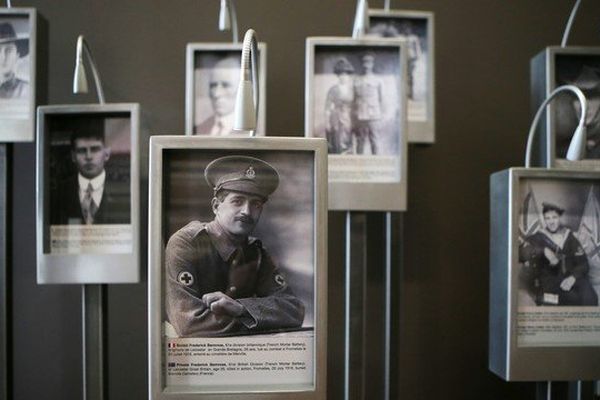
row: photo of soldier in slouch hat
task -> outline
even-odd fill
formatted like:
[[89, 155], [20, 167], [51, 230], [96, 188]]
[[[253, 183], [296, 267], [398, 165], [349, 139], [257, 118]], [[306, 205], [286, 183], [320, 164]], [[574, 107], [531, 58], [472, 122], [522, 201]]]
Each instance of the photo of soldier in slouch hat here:
[[213, 219], [209, 221], [193, 220], [173, 233], [167, 243], [165, 252], [166, 284], [166, 314], [168, 322], [178, 337], [195, 337], [224, 336], [300, 328], [305, 318], [305, 306], [289, 285], [285, 275], [276, 263], [259, 238], [252, 236], [271, 198], [278, 195], [281, 179], [275, 167], [263, 159], [245, 155], [231, 155], [215, 158], [204, 167], [204, 180], [213, 192], [210, 203]]

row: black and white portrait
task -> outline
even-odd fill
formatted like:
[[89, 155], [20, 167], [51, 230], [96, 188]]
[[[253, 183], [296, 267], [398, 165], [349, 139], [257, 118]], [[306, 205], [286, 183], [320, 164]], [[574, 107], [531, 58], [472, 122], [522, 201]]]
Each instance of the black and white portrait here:
[[[192, 58], [191, 63], [192, 71], [188, 71], [188, 78], [192, 79], [186, 83], [191, 91], [188, 95], [188, 100], [192, 102], [188, 106], [188, 112], [191, 112], [191, 127], [193, 135], [225, 136], [237, 133], [233, 130], [235, 102], [240, 78], [240, 65], [241, 49], [232, 49], [230, 44], [226, 44], [223, 49], [205, 48], [195, 48], [201, 46], [189, 45], [188, 56]], [[259, 114], [257, 133], [263, 134], [263, 115]], [[264, 96], [264, 82], [260, 83], [260, 98]], [[267, 75], [261, 70], [261, 81]], [[260, 53], [264, 52], [264, 45], [260, 44]], [[266, 66], [260, 63], [264, 69]]]
[[[587, 135], [586, 159], [600, 159], [600, 55], [561, 54], [557, 54], [555, 61], [555, 79], [556, 87], [563, 85], [575, 85], [582, 90], [588, 101], [588, 108], [586, 117]], [[562, 95], [557, 98], [553, 104], [555, 111], [555, 146], [557, 158], [565, 158], [571, 138], [580, 120], [581, 106], [577, 98], [571, 95]]]
[[314, 323], [314, 277], [315, 269], [314, 240], [314, 163], [312, 151], [296, 151], [166, 149], [163, 158], [163, 187], [167, 188], [163, 195], [163, 235], [166, 244], [164, 260], [165, 310], [166, 336], [171, 337], [204, 337], [248, 335], [286, 331], [312, 330]]
[[314, 56], [314, 74], [312, 92], [313, 125], [312, 130], [314, 136], [327, 138], [329, 153], [339, 155], [360, 155], [383, 156], [398, 155], [400, 146], [401, 123], [400, 112], [402, 97], [400, 81], [401, 77], [400, 57], [398, 48], [390, 48], [370, 46], [332, 46], [316, 45]]
[[131, 223], [130, 165], [131, 143], [130, 117], [126, 115], [59, 114], [47, 116], [47, 130], [49, 137], [49, 199], [50, 225], [99, 225], [116, 224], [125, 225]]
[[597, 306], [600, 289], [600, 181], [592, 183], [584, 180], [546, 179], [527, 178], [521, 183], [519, 193], [519, 242], [518, 247], [519, 273], [519, 306]]
[[403, 17], [390, 15], [388, 16], [371, 16], [368, 36], [392, 38], [397, 37], [405, 39], [407, 51], [407, 77], [408, 117], [409, 121], [423, 121], [427, 120], [428, 110], [427, 111], [428, 81], [429, 55], [428, 42], [428, 19], [419, 17]]
[[29, 24], [28, 16], [0, 16], [0, 119], [29, 119], [30, 83]]

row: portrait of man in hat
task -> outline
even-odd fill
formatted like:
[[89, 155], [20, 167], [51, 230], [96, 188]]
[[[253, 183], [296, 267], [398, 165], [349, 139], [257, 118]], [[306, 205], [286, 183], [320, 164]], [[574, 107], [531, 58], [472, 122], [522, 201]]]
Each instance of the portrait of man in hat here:
[[552, 202], [542, 202], [543, 227], [527, 237], [523, 238], [519, 250], [519, 260], [524, 266], [526, 272], [522, 277], [529, 292], [538, 306], [598, 306], [598, 297], [588, 277], [589, 267], [587, 256], [581, 244], [571, 229], [566, 226], [563, 221], [564, 208]]
[[202, 121], [194, 127], [194, 134], [216, 136], [224, 136], [233, 133], [233, 122], [235, 102], [240, 76], [240, 57], [228, 56], [216, 62], [214, 66], [210, 69], [208, 81], [208, 96], [210, 100], [211, 109], [208, 116]]
[[0, 24], [0, 99], [26, 99], [29, 94], [29, 82], [20, 75], [18, 69], [20, 60], [28, 55], [29, 49], [29, 40], [27, 36], [17, 34], [13, 25], [11, 22], [3, 21]]
[[105, 137], [105, 123], [104, 118], [72, 117], [69, 126], [66, 130], [70, 132], [69, 139], [69, 157], [73, 172], [61, 180], [57, 182], [51, 195], [50, 205], [51, 225], [88, 225], [111, 224], [130, 224], [130, 189], [128, 180], [122, 182], [113, 180], [106, 169], [111, 160], [111, 148], [107, 145]]
[[279, 174], [273, 165], [261, 159], [248, 156], [232, 155], [213, 159], [204, 170], [204, 179], [213, 194], [209, 204], [213, 217], [210, 221], [193, 220], [170, 236], [165, 251], [166, 287], [165, 304], [168, 323], [178, 337], [198, 337], [221, 336], [297, 328], [302, 326], [305, 314], [304, 305], [291, 289], [284, 274], [274, 261], [260, 239], [252, 236], [259, 222], [264, 209], [269, 206], [269, 199], [276, 195], [280, 182]]

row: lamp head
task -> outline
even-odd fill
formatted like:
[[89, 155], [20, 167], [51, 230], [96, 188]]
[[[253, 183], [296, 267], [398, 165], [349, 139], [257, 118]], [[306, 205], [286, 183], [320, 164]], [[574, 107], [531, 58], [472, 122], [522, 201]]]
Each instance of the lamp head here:
[[571, 141], [567, 152], [566, 159], [570, 161], [578, 161], [584, 159], [586, 154], [587, 130], [586, 125], [580, 123], [575, 132]]
[[222, 31], [227, 31], [231, 30], [231, 18], [228, 0], [221, 0], [220, 4], [219, 21], [219, 30]]
[[256, 129], [256, 108], [254, 103], [253, 86], [251, 81], [247, 80], [242, 80], [239, 85], [236, 97], [234, 122], [233, 129], [241, 131], [252, 131]]
[[359, 0], [357, 6], [354, 23], [353, 30], [353, 38], [358, 38], [362, 37], [366, 33], [369, 28], [369, 21], [368, 8], [369, 8], [367, 0]]
[[77, 94], [84, 93], [88, 93], [88, 84], [87, 77], [84, 64], [83, 63], [83, 36], [79, 35], [77, 43], [76, 58], [76, 62], [73, 81], [73, 93]]

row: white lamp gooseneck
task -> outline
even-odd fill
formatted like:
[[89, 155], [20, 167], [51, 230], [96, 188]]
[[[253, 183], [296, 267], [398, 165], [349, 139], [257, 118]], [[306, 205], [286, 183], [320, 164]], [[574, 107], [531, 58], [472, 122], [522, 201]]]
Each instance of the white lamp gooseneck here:
[[358, 39], [364, 36], [367, 31], [369, 27], [369, 21], [368, 8], [369, 8], [367, 0], [358, 0], [357, 6], [353, 28], [353, 32], [352, 36], [354, 39]]
[[387, 12], [389, 12], [391, 8], [391, 0], [385, 0], [384, 6], [384, 10]]
[[249, 29], [245, 35], [243, 43], [241, 59], [240, 81], [236, 97], [234, 116], [234, 125], [232, 129], [242, 131], [249, 131], [251, 137], [255, 136], [258, 113], [259, 102], [258, 53], [258, 43], [256, 37], [256, 33], [253, 29]]
[[580, 89], [572, 85], [564, 85], [555, 89], [541, 105], [537, 111], [530, 128], [527, 142], [525, 164], [527, 168], [531, 167], [531, 154], [534, 135], [540, 119], [547, 105], [561, 92], [570, 92], [576, 95], [581, 105], [581, 114], [579, 123], [572, 138], [568, 149], [566, 158], [571, 161], [582, 160], [585, 156], [586, 142], [587, 138], [586, 129], [586, 118], [588, 105], [586, 97]]
[[88, 93], [88, 87], [87, 76], [83, 59], [84, 52], [86, 54], [89, 64], [91, 67], [95, 83], [99, 104], [105, 104], [104, 92], [102, 87], [102, 83], [95, 62], [88, 44], [83, 35], [79, 35], [77, 42], [75, 71], [73, 81], [73, 93], [77, 94], [84, 93]]
[[576, 0], [576, 2], [572, 10], [566, 26], [564, 31], [561, 43], [561, 47], [566, 47], [567, 45], [568, 40], [573, 23], [578, 10], [581, 3], [581, 0]]
[[239, 43], [239, 32], [238, 27], [236, 10], [234, 0], [220, 0], [219, 25], [219, 31], [225, 31], [232, 30], [232, 39], [233, 43]]
[[11, 0], [6, 0], [7, 8], [12, 8]]

